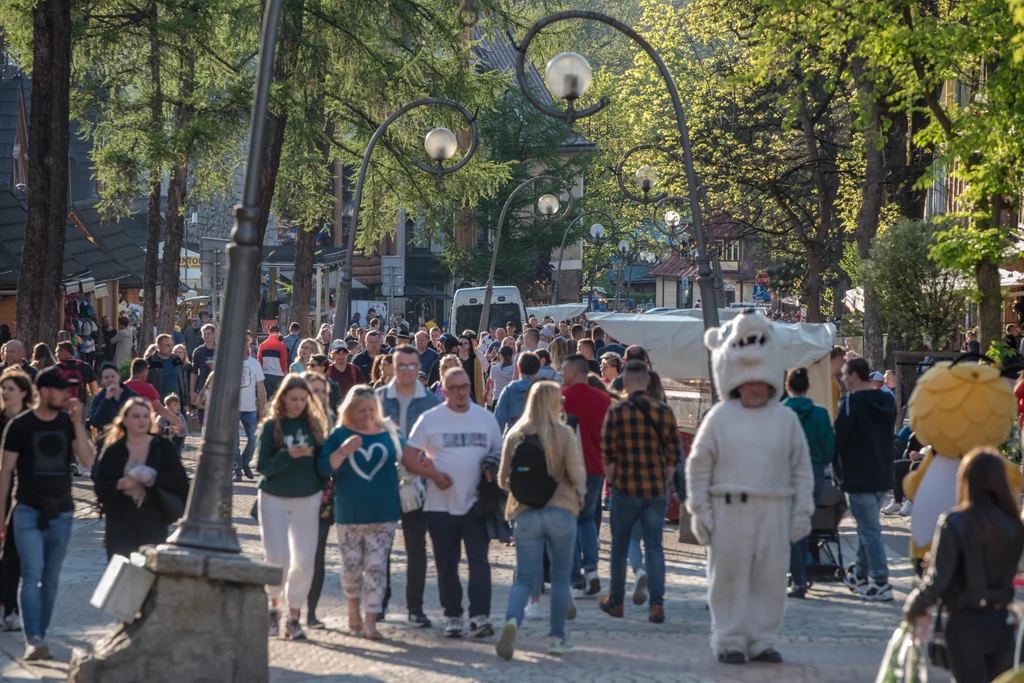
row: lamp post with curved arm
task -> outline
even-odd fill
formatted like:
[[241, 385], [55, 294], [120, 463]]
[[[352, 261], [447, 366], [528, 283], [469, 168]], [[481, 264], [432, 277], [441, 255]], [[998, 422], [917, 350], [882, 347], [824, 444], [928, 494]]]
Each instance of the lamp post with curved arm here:
[[595, 291], [596, 287], [597, 255], [602, 247], [606, 244], [623, 237], [623, 234], [614, 229], [614, 224], [611, 232], [606, 232], [604, 225], [596, 224], [591, 227], [590, 234], [591, 240], [587, 241], [595, 247], [595, 258], [588, 276], [588, 280], [590, 284], [590, 296], [588, 302], [587, 311], [589, 312], [594, 310]]
[[[524, 95], [532, 105], [547, 116], [566, 121], [570, 126], [574, 120], [590, 116], [606, 107], [611, 102], [605, 97], [591, 107], [577, 111], [574, 107], [575, 100], [584, 94], [592, 79], [592, 71], [585, 58], [575, 53], [560, 53], [548, 62], [545, 77], [552, 95], [567, 100], [566, 111], [556, 110], [540, 101], [527, 85], [525, 67], [528, 46], [541, 30], [555, 23], [580, 19], [597, 21], [613, 28], [627, 36], [645, 52], [655, 64], [664, 81], [673, 105], [687, 179], [688, 195], [698, 254], [698, 281], [704, 301], [714, 301], [713, 275], [701, 228], [701, 205], [697, 177], [694, 169], [688, 132], [678, 89], [662, 58], [646, 39], [630, 27], [616, 19], [598, 12], [583, 10], [567, 10], [543, 17], [532, 25], [517, 48], [516, 78]], [[719, 326], [717, 306], [705, 307], [702, 312], [705, 330]]]
[[590, 210], [582, 213], [570, 222], [565, 231], [560, 246], [558, 264], [553, 286], [552, 299], [552, 305], [557, 305], [558, 301], [560, 285], [560, 276], [562, 269], [565, 243], [568, 235], [572, 228], [584, 218], [591, 215], [602, 215], [614, 229], [615, 220], [607, 213], [601, 210]]
[[452, 166], [444, 167], [443, 162], [454, 155], [458, 147], [456, 135], [446, 128], [435, 128], [425, 136], [424, 149], [436, 164], [430, 167], [417, 159], [412, 160], [413, 165], [435, 176], [440, 184], [443, 176], [453, 173], [467, 164], [476, 150], [478, 139], [475, 117], [461, 104], [445, 98], [428, 97], [407, 104], [388, 117], [377, 129], [371, 138], [365, 151], [357, 180], [351, 226], [346, 237], [345, 260], [341, 273], [332, 334], [333, 339], [343, 339], [351, 314], [350, 308], [353, 273], [353, 260], [358, 220], [364, 184], [370, 158], [377, 143], [391, 124], [400, 117], [415, 108], [433, 105], [444, 106], [458, 111], [470, 127], [471, 141], [469, 148], [461, 160]]
[[507, 199], [500, 214], [494, 241], [489, 273], [484, 296], [483, 307], [478, 333], [481, 336], [487, 332], [489, 323], [490, 305], [492, 299], [497, 258], [503, 226], [509, 209], [514, 198], [526, 188], [538, 181], [543, 180], [558, 184], [568, 194], [568, 201], [564, 211], [555, 216], [559, 209], [559, 200], [555, 195], [545, 194], [538, 199], [538, 208], [542, 214], [551, 223], [562, 219], [571, 212], [574, 202], [571, 185], [562, 179], [547, 175], [539, 175], [526, 180], [514, 189]]

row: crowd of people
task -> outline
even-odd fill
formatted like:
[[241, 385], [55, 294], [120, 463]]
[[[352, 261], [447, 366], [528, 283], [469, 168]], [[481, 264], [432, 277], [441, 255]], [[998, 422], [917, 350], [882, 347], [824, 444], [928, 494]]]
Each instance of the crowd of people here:
[[[894, 375], [837, 346], [831, 351], [833, 418], [812, 400], [808, 371], [774, 367], [767, 319], [746, 315], [707, 339], [722, 400], [707, 414], [687, 454], [660, 378], [642, 346], [622, 346], [595, 324], [535, 319], [455, 334], [394, 316], [389, 327], [375, 314], [336, 340], [327, 326], [305, 339], [298, 323], [272, 328], [260, 344], [249, 334], [242, 369], [234, 481], [255, 480], [257, 518], [266, 561], [285, 567], [283, 584], [268, 587], [268, 634], [296, 640], [326, 626], [318, 616], [331, 528], [335, 528], [350, 632], [375, 641], [391, 598], [391, 550], [400, 527], [407, 555], [405, 604], [410, 624], [431, 628], [424, 597], [429, 557], [433, 557], [446, 637], [497, 638], [496, 653], [511, 659], [523, 619], [549, 619], [552, 655], [573, 651], [566, 624], [575, 618], [578, 600], [593, 598], [608, 617], [623, 618], [630, 570], [632, 603], [646, 606], [650, 623], [665, 622], [664, 526], [670, 502], [683, 503], [697, 541], [707, 546], [713, 648], [722, 663], [782, 662], [774, 644], [785, 598], [807, 599], [810, 517], [828, 486], [842, 490], [856, 526], [857, 556], [843, 580], [864, 601], [893, 601], [880, 516], [914, 512], [902, 479], [919, 468], [929, 446], [908, 429], [893, 435], [898, 407]], [[91, 469], [109, 557], [167, 540], [168, 526], [181, 516], [190, 483], [180, 456], [190, 420], [202, 426], [216, 375], [217, 328], [197, 318], [180, 341], [165, 333], [136, 358], [134, 345], [113, 335], [114, 359], [86, 361], [70, 341], [34, 347], [31, 361], [22, 342], [10, 338], [2, 347], [0, 418], [3, 459], [0, 476], [2, 630], [25, 630], [27, 660], [48, 658], [46, 638], [71, 529], [73, 477]], [[1024, 533], [1009, 484], [993, 470], [1000, 456], [982, 450], [963, 458], [958, 469], [958, 511], [940, 519], [930, 563], [915, 565], [923, 581], [904, 607], [908, 619], [922, 621], [940, 599], [949, 611], [949, 628], [978, 646], [956, 645], [960, 681], [989, 680], [1006, 668], [1005, 608]], [[503, 617], [492, 622], [491, 541], [514, 544], [517, 570]], [[610, 571], [604, 582], [598, 573], [598, 541], [604, 509], [609, 510]], [[458, 570], [464, 551], [469, 566], [466, 601]], [[539, 598], [546, 584], [552, 592], [546, 614]], [[764, 458], [756, 469], [745, 459], [756, 450]], [[978, 611], [978, 599], [996, 608]]]

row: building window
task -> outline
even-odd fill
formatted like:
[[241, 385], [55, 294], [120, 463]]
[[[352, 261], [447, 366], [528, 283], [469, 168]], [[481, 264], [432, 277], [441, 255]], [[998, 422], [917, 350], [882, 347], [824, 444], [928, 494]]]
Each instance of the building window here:
[[740, 259], [740, 246], [739, 241], [733, 241], [729, 242], [725, 241], [719, 241], [717, 245], [717, 250], [720, 255], [720, 260], [723, 262], [738, 262]]

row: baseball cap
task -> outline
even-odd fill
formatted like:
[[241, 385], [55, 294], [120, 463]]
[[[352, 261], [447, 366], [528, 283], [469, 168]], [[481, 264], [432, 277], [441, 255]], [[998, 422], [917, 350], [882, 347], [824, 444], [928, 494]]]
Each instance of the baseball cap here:
[[489, 329], [491, 330], [495, 330], [497, 329], [499, 325], [496, 321], [493, 321], [489, 323]]
[[66, 389], [70, 387], [76, 386], [80, 383], [78, 379], [66, 377], [62, 376], [61, 371], [58, 367], [54, 366], [38, 374], [36, 380], [36, 384], [37, 388]]
[[885, 380], [884, 376], [881, 372], [875, 371], [869, 375], [868, 380], [871, 381], [879, 381], [884, 382]]
[[347, 350], [347, 346], [345, 342], [341, 340], [335, 340], [331, 342], [330, 351], [335, 352], [341, 350]]
[[269, 331], [269, 332], [273, 333], [274, 332], [280, 332], [280, 326], [276, 324], [270, 326]]

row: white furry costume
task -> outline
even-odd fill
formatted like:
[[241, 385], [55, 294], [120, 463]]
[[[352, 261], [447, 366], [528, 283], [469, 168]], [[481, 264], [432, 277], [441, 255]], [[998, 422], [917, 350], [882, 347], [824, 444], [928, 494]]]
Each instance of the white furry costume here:
[[[739, 652], [753, 658], [774, 647], [784, 609], [791, 544], [809, 535], [813, 510], [813, 478], [808, 444], [796, 412], [778, 402], [786, 369], [779, 366], [774, 324], [759, 314], [751, 312], [705, 334], [705, 345], [711, 350], [715, 383], [723, 400], [709, 411], [699, 428], [686, 465], [687, 504], [693, 532], [701, 544], [708, 546], [709, 603], [712, 620], [712, 647], [716, 653]], [[766, 405], [757, 409], [745, 409], [738, 398], [727, 398], [742, 384], [755, 381], [768, 383], [775, 392]]]

